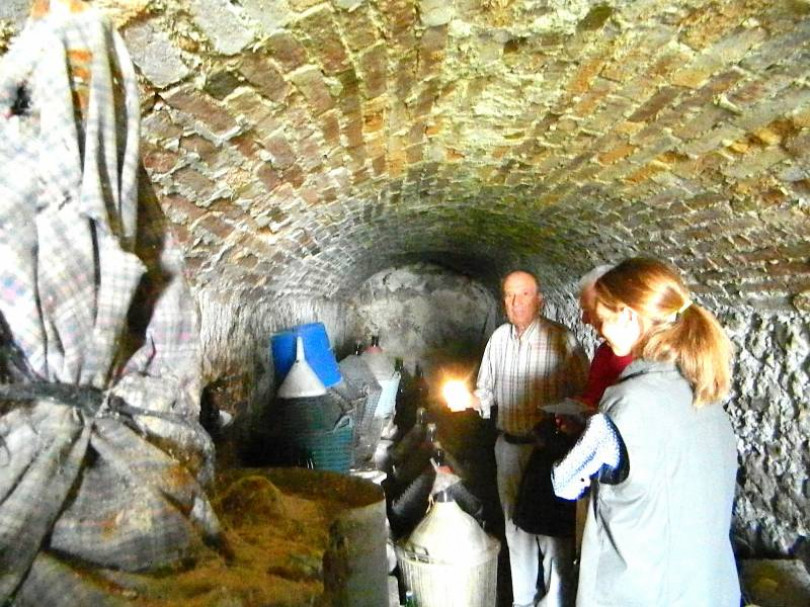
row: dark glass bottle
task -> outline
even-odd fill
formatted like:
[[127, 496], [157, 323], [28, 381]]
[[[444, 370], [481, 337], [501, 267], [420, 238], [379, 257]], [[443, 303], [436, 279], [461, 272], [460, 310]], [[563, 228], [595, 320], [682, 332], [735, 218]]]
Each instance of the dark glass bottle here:
[[428, 395], [428, 385], [427, 380], [424, 375], [424, 371], [420, 365], [416, 362], [414, 370], [414, 378], [413, 382], [414, 398], [417, 406], [426, 406]]
[[436, 465], [440, 467], [445, 465], [445, 452], [443, 448], [437, 445], [435, 449], [434, 448], [433, 460], [436, 464]]
[[400, 466], [408, 460], [425, 440], [428, 427], [436, 424], [427, 424], [427, 414], [424, 408], [417, 409], [416, 421], [412, 427], [407, 431], [399, 442], [395, 445], [391, 451], [391, 462], [394, 467]]
[[417, 603], [414, 595], [412, 591], [408, 590], [405, 594], [405, 598], [404, 607], [417, 607]]
[[372, 335], [370, 344], [365, 350], [365, 352], [370, 353], [377, 353], [382, 352], [382, 348], [380, 347], [379, 340], [379, 335]]
[[437, 423], [428, 423], [426, 427], [425, 439], [428, 443], [435, 444], [436, 440], [437, 428]]
[[413, 426], [415, 422], [415, 417], [416, 405], [415, 401], [411, 396], [412, 381], [406, 369], [402, 358], [396, 358], [394, 366], [395, 373], [399, 373], [399, 382], [397, 386], [397, 391], [395, 399], [395, 413], [394, 422], [398, 429], [399, 436], [404, 436]]

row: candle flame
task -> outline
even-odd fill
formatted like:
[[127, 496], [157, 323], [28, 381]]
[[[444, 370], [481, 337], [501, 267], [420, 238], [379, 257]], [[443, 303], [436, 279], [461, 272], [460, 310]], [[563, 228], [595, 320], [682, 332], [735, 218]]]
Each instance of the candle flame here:
[[445, 383], [442, 389], [442, 394], [447, 404], [448, 408], [452, 411], [462, 411], [470, 407], [472, 403], [472, 396], [465, 382], [458, 380], [450, 380]]

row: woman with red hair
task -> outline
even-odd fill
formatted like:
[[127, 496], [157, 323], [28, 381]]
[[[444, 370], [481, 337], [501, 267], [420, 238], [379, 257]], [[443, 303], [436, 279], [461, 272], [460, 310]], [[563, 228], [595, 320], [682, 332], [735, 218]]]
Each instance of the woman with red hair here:
[[731, 344], [713, 314], [695, 303], [676, 269], [658, 260], [635, 258], [622, 262], [596, 282], [595, 325], [617, 356], [632, 354], [634, 360], [606, 392], [577, 445], [554, 467], [553, 480], [557, 495], [575, 500], [592, 481], [592, 502], [584, 532], [577, 599], [577, 606], [738, 607], [740, 602], [739, 584], [729, 535], [737, 467], [736, 439], [721, 402], [730, 389]]

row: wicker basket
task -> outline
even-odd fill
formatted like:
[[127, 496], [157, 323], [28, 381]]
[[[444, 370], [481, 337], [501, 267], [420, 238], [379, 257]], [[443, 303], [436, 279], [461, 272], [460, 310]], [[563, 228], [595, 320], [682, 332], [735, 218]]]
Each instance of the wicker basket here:
[[354, 421], [350, 416], [344, 416], [335, 426], [332, 430], [324, 431], [302, 432], [291, 435], [290, 440], [292, 444], [304, 454], [306, 459], [311, 462], [313, 468], [319, 470], [329, 470], [344, 473], [348, 473], [352, 465]]
[[276, 398], [272, 405], [272, 422], [279, 431], [293, 434], [305, 432], [328, 431], [333, 429], [344, 413], [341, 401], [331, 393], [320, 396], [284, 399]]
[[329, 394], [335, 398], [341, 408], [343, 414], [348, 415], [352, 418], [354, 423], [353, 436], [353, 450], [357, 451], [360, 444], [362, 425], [368, 399], [368, 395], [366, 390], [358, 388], [349, 379], [346, 379], [330, 389]]
[[412, 591], [419, 607], [492, 607], [497, 602], [497, 571], [500, 543], [491, 537], [490, 547], [474, 559], [456, 563], [443, 562], [432, 559], [427, 553], [399, 544], [395, 546], [398, 562], [403, 575], [406, 588]]
[[358, 428], [356, 432], [357, 463], [363, 463], [371, 459], [380, 438], [380, 433], [385, 420], [375, 419], [375, 414], [381, 394], [382, 389], [362, 356], [351, 355], [340, 361], [339, 366], [346, 382], [354, 385], [366, 395], [365, 405], [362, 410], [356, 412], [355, 418]]

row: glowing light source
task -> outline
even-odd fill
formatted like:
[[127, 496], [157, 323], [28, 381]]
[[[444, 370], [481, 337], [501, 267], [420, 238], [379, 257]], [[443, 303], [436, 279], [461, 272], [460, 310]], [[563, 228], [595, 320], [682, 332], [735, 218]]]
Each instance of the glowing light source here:
[[442, 395], [447, 404], [448, 408], [452, 411], [462, 411], [472, 406], [472, 395], [464, 381], [456, 380], [450, 380], [445, 383], [442, 389]]

